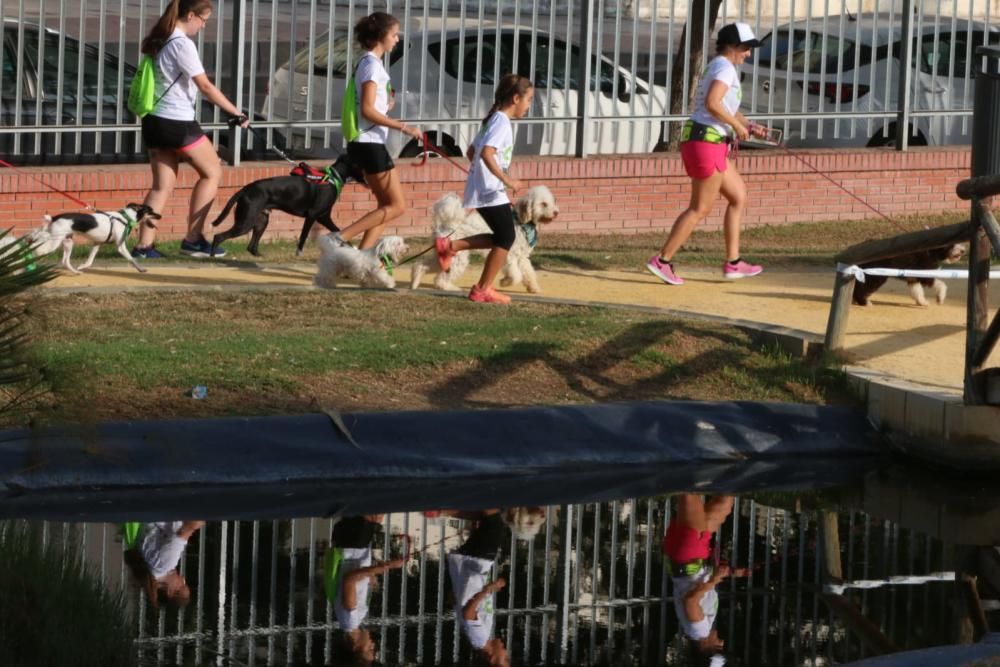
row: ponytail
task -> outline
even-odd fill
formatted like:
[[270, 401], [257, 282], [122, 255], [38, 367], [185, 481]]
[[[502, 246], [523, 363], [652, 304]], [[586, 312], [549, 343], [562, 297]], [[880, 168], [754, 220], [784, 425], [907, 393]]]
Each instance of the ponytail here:
[[212, 0], [171, 0], [158, 20], [141, 44], [140, 50], [143, 55], [155, 55], [174, 31], [179, 20], [186, 17], [191, 13], [201, 15], [207, 11], [211, 11], [213, 7]]
[[495, 102], [491, 107], [483, 120], [482, 124], [483, 126], [487, 125], [490, 119], [493, 115], [495, 113], [500, 109], [500, 104]]

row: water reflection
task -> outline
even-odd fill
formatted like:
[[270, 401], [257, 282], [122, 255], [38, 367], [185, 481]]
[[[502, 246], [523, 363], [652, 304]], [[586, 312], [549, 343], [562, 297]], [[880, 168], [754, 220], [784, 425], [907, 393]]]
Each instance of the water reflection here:
[[[727, 496], [673, 495], [559, 506], [466, 510], [431, 508], [421, 511], [274, 521], [172, 522], [137, 525], [29, 523], [35, 539], [69, 559], [85, 562], [106, 590], [126, 590], [137, 665], [698, 665], [839, 665], [870, 656], [958, 641], [963, 626], [969, 640], [983, 632], [969, 597], [955, 582], [954, 570], [981, 576], [973, 588], [988, 627], [999, 580], [980, 563], [996, 551], [955, 543], [957, 519], [931, 521], [927, 510], [908, 522], [888, 488], [874, 493]], [[980, 507], [978, 531], [968, 513], [962, 524], [965, 533], [991, 537], [999, 531], [989, 507]]]

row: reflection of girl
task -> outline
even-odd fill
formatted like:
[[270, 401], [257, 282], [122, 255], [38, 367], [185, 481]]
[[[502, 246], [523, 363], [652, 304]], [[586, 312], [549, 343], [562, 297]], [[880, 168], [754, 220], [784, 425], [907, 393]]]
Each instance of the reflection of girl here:
[[[349, 516], [338, 521], [334, 528], [331, 549], [336, 551], [339, 563], [335, 573], [333, 604], [335, 616], [343, 634], [334, 641], [334, 664], [355, 665], [368, 665], [375, 660], [375, 644], [369, 631], [360, 627], [368, 613], [369, 591], [376, 575], [386, 573], [389, 569], [402, 567], [405, 563], [404, 558], [373, 566], [372, 551], [375, 531], [381, 523], [382, 515]], [[331, 567], [333, 559], [327, 558], [327, 567]]]
[[[714, 624], [718, 611], [719, 601], [716, 585], [731, 574], [728, 565], [713, 569], [711, 562], [712, 538], [732, 511], [734, 500], [732, 496], [718, 496], [704, 503], [701, 496], [688, 494], [678, 497], [675, 512], [663, 541], [663, 552], [667, 558], [674, 586], [674, 599], [675, 611], [684, 634], [693, 641], [699, 658], [708, 658], [718, 655], [725, 646]], [[723, 664], [717, 660], [712, 664]]]
[[191, 593], [185, 579], [177, 569], [190, 538], [204, 525], [203, 521], [177, 522], [143, 523], [134, 543], [125, 553], [125, 561], [138, 583], [142, 585], [154, 607], [158, 608], [161, 599], [173, 607], [183, 607], [190, 603]]
[[495, 613], [495, 593], [505, 587], [505, 581], [502, 577], [490, 582], [497, 561], [505, 542], [509, 541], [504, 522], [497, 510], [488, 510], [462, 546], [448, 556], [448, 567], [454, 595], [457, 615], [464, 633], [474, 650], [474, 665], [487, 665], [495, 667], [506, 667], [510, 664], [506, 649], [501, 639], [492, 637]]

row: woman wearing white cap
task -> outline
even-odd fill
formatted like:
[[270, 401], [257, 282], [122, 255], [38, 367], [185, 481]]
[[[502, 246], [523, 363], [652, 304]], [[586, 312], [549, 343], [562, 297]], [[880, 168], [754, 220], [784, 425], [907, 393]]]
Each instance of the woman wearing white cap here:
[[681, 157], [687, 173], [692, 178], [692, 193], [689, 206], [676, 220], [660, 253], [648, 262], [647, 269], [668, 284], [680, 286], [684, 282], [674, 271], [672, 259], [698, 223], [708, 216], [720, 191], [728, 203], [724, 219], [724, 231], [727, 256], [722, 268], [723, 277], [733, 279], [755, 276], [762, 272], [762, 267], [743, 261], [739, 251], [739, 235], [746, 198], [746, 186], [741, 176], [727, 156], [733, 141], [747, 139], [750, 134], [766, 136], [766, 128], [751, 125], [738, 110], [742, 96], [738, 68], [760, 42], [755, 38], [750, 26], [744, 23], [734, 23], [721, 27], [717, 37], [717, 56], [710, 62], [697, 90], [693, 113], [682, 129], [681, 140]]

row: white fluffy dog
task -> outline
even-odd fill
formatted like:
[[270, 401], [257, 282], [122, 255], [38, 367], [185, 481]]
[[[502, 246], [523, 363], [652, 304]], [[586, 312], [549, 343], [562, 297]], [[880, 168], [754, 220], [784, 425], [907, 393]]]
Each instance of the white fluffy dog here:
[[[132, 256], [126, 245], [132, 230], [137, 228], [145, 220], [159, 220], [160, 216], [148, 206], [133, 203], [116, 212], [64, 213], [54, 217], [44, 215], [45, 225], [29, 234], [28, 238], [36, 247], [34, 251], [38, 257], [46, 255], [61, 247], [63, 251], [61, 265], [73, 274], [78, 274], [92, 265], [100, 246], [106, 244], [114, 244], [119, 253], [139, 272], [146, 272]], [[86, 236], [94, 244], [88, 257], [79, 267], [75, 268], [69, 263], [74, 243], [74, 235]]]
[[[501, 286], [523, 284], [530, 293], [541, 292], [534, 268], [530, 261], [530, 255], [534, 248], [538, 225], [550, 222], [560, 213], [551, 190], [544, 186], [535, 186], [526, 191], [514, 205], [518, 223], [515, 227], [515, 240], [501, 271]], [[433, 237], [449, 236], [455, 240], [482, 234], [489, 234], [490, 230], [480, 215], [474, 211], [466, 215], [462, 200], [456, 195], [449, 193], [436, 202], [432, 208]], [[410, 287], [416, 290], [426, 272], [437, 273], [433, 286], [439, 289], [456, 291], [460, 289], [453, 283], [467, 270], [469, 263], [469, 251], [460, 251], [453, 259], [448, 272], [441, 272], [436, 254], [431, 252], [416, 261], [412, 269]], [[489, 251], [475, 251], [485, 255]]]
[[317, 286], [327, 288], [336, 288], [338, 278], [347, 278], [356, 280], [364, 287], [372, 287], [395, 288], [395, 280], [391, 274], [392, 267], [402, 259], [408, 251], [408, 246], [401, 236], [388, 236], [381, 238], [374, 248], [360, 250], [350, 245], [340, 245], [331, 234], [320, 237], [318, 242], [321, 252], [318, 262], [318, 271], [314, 281]]

